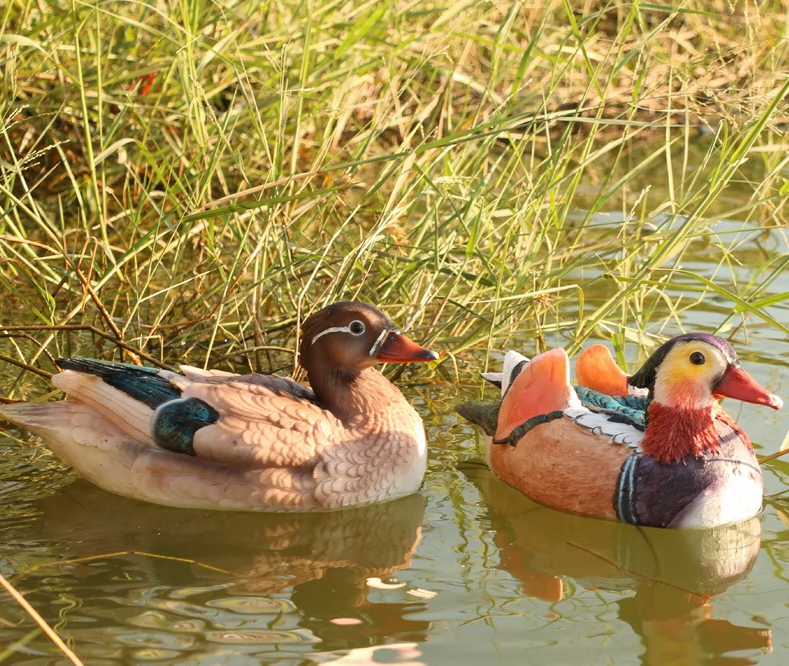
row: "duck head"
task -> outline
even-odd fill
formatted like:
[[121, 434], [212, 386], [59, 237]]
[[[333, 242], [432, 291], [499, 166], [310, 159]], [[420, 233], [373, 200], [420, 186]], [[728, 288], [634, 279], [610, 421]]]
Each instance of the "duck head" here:
[[735, 351], [728, 342], [716, 336], [697, 333], [691, 333], [676, 337], [663, 344], [629, 380], [630, 385], [648, 390], [647, 427], [642, 446], [644, 451], [660, 462], [667, 463], [677, 461], [688, 455], [697, 456], [720, 451], [720, 438], [718, 422], [733, 430], [740, 440], [751, 446], [747, 436], [716, 402], [719, 398], [728, 397], [777, 409], [782, 408], [782, 399], [762, 387], [741, 367]]
[[650, 402], [654, 401], [666, 406], [684, 410], [710, 408], [716, 399], [727, 397], [780, 409], [783, 403], [779, 397], [763, 388], [741, 367], [734, 348], [725, 340], [716, 336], [698, 333], [690, 333], [673, 338], [658, 348], [637, 373], [630, 377], [629, 382], [634, 387], [648, 389]]
[[438, 358], [437, 354], [417, 344], [401, 333], [389, 319], [375, 306], [360, 302], [339, 302], [324, 308], [312, 315], [304, 322], [300, 350], [300, 362], [307, 372], [314, 389], [317, 373], [336, 372], [350, 380], [366, 369], [378, 363], [402, 363], [434, 360]]

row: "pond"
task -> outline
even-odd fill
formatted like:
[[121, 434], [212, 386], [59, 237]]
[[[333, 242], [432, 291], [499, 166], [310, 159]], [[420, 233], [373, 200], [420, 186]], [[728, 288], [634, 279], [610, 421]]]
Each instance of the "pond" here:
[[[429, 664], [783, 664], [789, 659], [789, 577], [789, 507], [784, 514], [780, 496], [789, 491], [789, 463], [779, 460], [765, 465], [766, 500], [763, 513], [749, 522], [712, 531], [688, 532], [645, 529], [565, 515], [540, 507], [496, 480], [481, 462], [481, 437], [453, 413], [455, 403], [479, 396], [479, 386], [471, 377], [464, 388], [421, 384], [403, 387], [426, 421], [431, 461], [420, 493], [388, 504], [328, 514], [262, 515], [169, 509], [116, 497], [80, 480], [33, 439], [0, 435], [0, 494], [3, 504], [0, 569], [91, 666], [123, 664]], [[789, 342], [773, 328], [755, 321], [735, 337], [745, 367], [769, 390], [789, 398]], [[35, 665], [68, 663], [8, 595], [0, 595], [1, 663]], [[789, 426], [787, 414], [728, 401], [726, 405], [763, 454], [777, 450]], [[782, 229], [750, 234], [741, 222], [723, 221], [716, 231], [742, 235], [735, 272], [747, 279], [752, 262], [789, 250]], [[713, 330], [729, 316], [731, 304], [711, 296], [683, 317], [684, 330]], [[695, 250], [691, 269], [710, 278], [720, 277], [719, 252], [712, 242]], [[589, 309], [607, 296], [601, 281], [585, 292]], [[789, 322], [786, 305], [765, 308], [777, 321]], [[771, 285], [773, 292], [789, 291], [788, 274]], [[666, 293], [677, 295], [689, 286], [677, 278]], [[3, 367], [0, 381], [11, 381], [17, 371]], [[637, 362], [634, 345], [628, 346], [632, 371]], [[533, 343], [523, 339], [522, 352], [533, 353]], [[659, 332], [666, 336], [681, 332], [676, 326]], [[611, 224], [610, 216], [600, 215], [600, 224]]]

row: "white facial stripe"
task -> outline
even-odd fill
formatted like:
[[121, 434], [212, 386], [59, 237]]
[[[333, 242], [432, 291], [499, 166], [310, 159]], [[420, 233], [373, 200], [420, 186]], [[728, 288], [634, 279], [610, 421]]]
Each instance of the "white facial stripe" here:
[[[653, 397], [656, 402], [669, 406], [687, 409], [696, 409], [706, 407], [712, 398], [710, 383], [714, 377], [722, 377], [729, 363], [720, 350], [708, 344], [693, 341], [685, 343], [678, 343], [669, 353], [657, 370]], [[684, 376], [682, 368], [684, 363], [690, 365], [689, 357], [695, 350], [705, 354], [705, 366], [699, 366], [695, 380]], [[678, 394], [675, 390], [678, 382], [682, 382], [686, 388]]]
[[391, 331], [387, 330], [383, 330], [374, 343], [369, 352], [369, 356], [372, 357], [376, 355], [384, 341], [388, 336]]
[[350, 329], [348, 325], [343, 327], [331, 327], [322, 331], [314, 336], [311, 342], [311, 345], [315, 343], [317, 339], [324, 335], [335, 332], [341, 332], [350, 333]]

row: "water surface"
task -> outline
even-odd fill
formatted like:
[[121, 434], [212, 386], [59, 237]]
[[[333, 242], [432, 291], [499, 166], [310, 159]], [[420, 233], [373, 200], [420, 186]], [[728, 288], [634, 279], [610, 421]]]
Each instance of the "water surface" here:
[[[77, 478], [33, 439], [12, 431], [0, 438], [0, 496], [3, 500], [0, 569], [73, 646], [86, 664], [379, 664], [783, 664], [789, 660], [789, 578], [789, 507], [784, 515], [779, 498], [789, 491], [789, 464], [778, 461], [765, 467], [767, 503], [761, 516], [744, 524], [712, 531], [686, 532], [644, 529], [565, 515], [540, 507], [496, 480], [482, 464], [479, 435], [453, 415], [453, 404], [479, 395], [479, 387], [471, 377], [464, 387], [419, 385], [405, 388], [426, 421], [431, 456], [421, 493], [387, 504], [338, 513], [286, 516], [178, 510], [140, 503], [108, 494]], [[717, 230], [742, 234], [739, 263], [722, 271], [715, 243], [699, 243], [688, 268], [723, 281], [746, 279], [764, 258], [789, 251], [781, 229], [752, 234], [742, 222], [724, 221]], [[755, 320], [733, 337], [747, 369], [765, 386], [789, 399], [789, 340]], [[38, 665], [66, 662], [9, 597], [0, 595], [0, 632], [4, 663]], [[789, 427], [787, 414], [729, 401], [727, 406], [763, 453], [776, 450]], [[682, 318], [684, 330], [713, 330], [731, 315], [731, 304], [712, 295]], [[590, 281], [586, 296], [590, 309], [607, 296], [606, 280]], [[678, 278], [667, 291], [676, 297], [693, 284]], [[779, 321], [789, 322], [785, 304], [767, 310]], [[772, 285], [773, 292], [789, 291], [789, 275]], [[16, 370], [2, 368], [3, 385], [14, 380]], [[518, 342], [526, 355], [535, 351], [530, 339]], [[662, 335], [683, 332], [678, 325], [670, 325]], [[628, 346], [629, 361], [636, 363], [636, 347]], [[560, 334], [550, 344], [565, 343]]]

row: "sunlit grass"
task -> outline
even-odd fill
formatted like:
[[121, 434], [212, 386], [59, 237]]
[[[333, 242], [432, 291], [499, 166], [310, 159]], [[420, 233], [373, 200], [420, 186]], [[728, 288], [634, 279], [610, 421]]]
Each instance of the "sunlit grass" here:
[[[756, 319], [785, 331], [767, 309], [787, 296], [769, 289], [786, 260], [767, 257], [750, 282], [707, 281], [684, 267], [694, 242], [721, 239], [721, 268], [737, 262], [737, 246], [714, 234], [718, 220], [738, 220], [757, 229], [785, 225], [786, 154], [781, 122], [785, 121], [785, 10], [778, 2], [728, 11], [728, 4], [690, 1], [672, 8], [656, 4], [574, 3], [254, 3], [53, 3], [45, 16], [34, 2], [11, 0], [0, 12], [0, 281], [7, 296], [0, 309], [6, 328], [3, 358], [48, 373], [53, 355], [77, 352], [117, 356], [117, 339], [126, 358], [264, 370], [293, 368], [293, 332], [308, 313], [332, 300], [359, 299], [381, 304], [399, 325], [460, 363], [447, 364], [454, 377], [471, 349], [501, 349], [509, 337], [532, 338], [536, 349], [561, 339], [575, 349], [589, 336], [608, 336], [620, 354], [626, 340], [646, 345], [710, 291], [732, 303], [728, 328]], [[677, 280], [695, 285], [679, 300], [665, 288]], [[747, 193], [734, 202], [720, 196], [732, 187]], [[585, 291], [606, 295], [587, 303]]]

